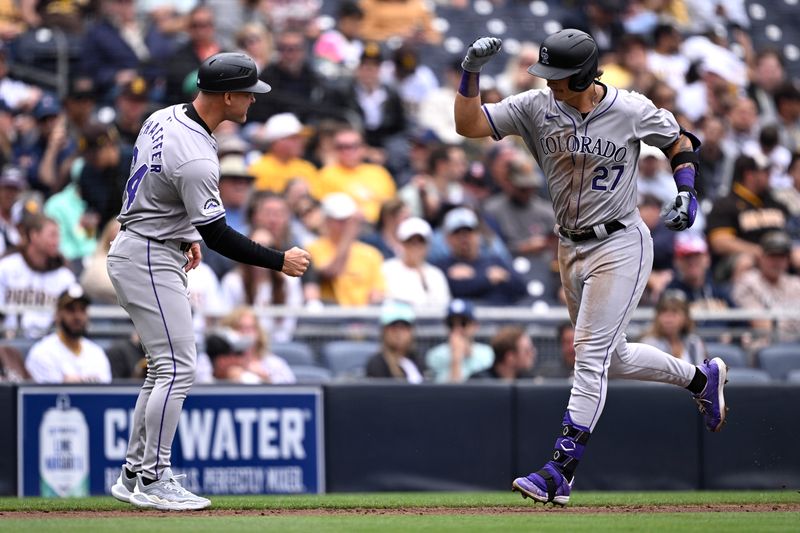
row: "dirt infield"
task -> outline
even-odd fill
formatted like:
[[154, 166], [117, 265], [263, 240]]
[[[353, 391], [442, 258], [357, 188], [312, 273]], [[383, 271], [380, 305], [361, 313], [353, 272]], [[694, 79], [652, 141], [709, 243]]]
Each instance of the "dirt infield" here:
[[[532, 505], [528, 507], [499, 507], [495, 506], [475, 507], [416, 507], [389, 509], [385, 508], [360, 508], [274, 509], [252, 510], [212, 509], [200, 511], [186, 511], [193, 516], [348, 516], [379, 515], [389, 516], [428, 515], [486, 515], [552, 513], [583, 514], [677, 513], [794, 512], [800, 512], [800, 503], [758, 503], [754, 504], [656, 505], [645, 505], [571, 506], [563, 507], [548, 505]], [[153, 516], [166, 516], [167, 512], [133, 509], [127, 510], [91, 511], [0, 511], [0, 518], [28, 519], [74, 519]]]

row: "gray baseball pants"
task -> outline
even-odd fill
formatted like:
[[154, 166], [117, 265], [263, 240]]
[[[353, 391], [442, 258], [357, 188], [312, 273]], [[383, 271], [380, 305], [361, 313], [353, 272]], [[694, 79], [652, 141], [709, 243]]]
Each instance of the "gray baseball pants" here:
[[687, 387], [695, 374], [695, 367], [688, 363], [649, 345], [627, 342], [625, 331], [644, 291], [652, 268], [653, 252], [652, 238], [646, 225], [642, 221], [602, 239], [574, 242], [564, 238], [559, 239], [558, 259], [569, 315], [575, 327], [575, 342], [576, 358], [573, 384], [568, 409], [573, 422], [593, 430], [602, 412], [606, 398], [607, 380], [611, 377], [667, 383]]
[[170, 467], [171, 449], [185, 397], [194, 381], [196, 361], [196, 349], [187, 284], [187, 276], [183, 269], [187, 260], [177, 241], [168, 241], [161, 243], [141, 237], [130, 231], [122, 231], [113, 242], [108, 255], [107, 268], [120, 304], [128, 313], [142, 341], [146, 353], [148, 365], [147, 375], [136, 403], [126, 459], [128, 470], [141, 473], [146, 477], [157, 480], [165, 468]]

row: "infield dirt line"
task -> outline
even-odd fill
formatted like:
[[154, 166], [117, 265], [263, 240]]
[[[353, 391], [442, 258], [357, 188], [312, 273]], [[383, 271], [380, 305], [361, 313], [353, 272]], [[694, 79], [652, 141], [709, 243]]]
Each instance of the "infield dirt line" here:
[[528, 507], [499, 507], [495, 506], [449, 507], [368, 508], [269, 509], [249, 509], [245, 510], [223, 509], [209, 509], [201, 511], [165, 512], [132, 508], [128, 510], [70, 511], [0, 511], [0, 517], [8, 519], [42, 519], [72, 519], [157, 516], [162, 517], [169, 514], [177, 514], [189, 516], [339, 516], [383, 515], [387, 516], [414, 515], [482, 515], [547, 513], [592, 514], [661, 513], [693, 513], [710, 512], [714, 513], [749, 512], [800, 512], [800, 502], [794, 503], [713, 504], [691, 505], [619, 505], [597, 506], [569, 506], [565, 507], [536, 505]]

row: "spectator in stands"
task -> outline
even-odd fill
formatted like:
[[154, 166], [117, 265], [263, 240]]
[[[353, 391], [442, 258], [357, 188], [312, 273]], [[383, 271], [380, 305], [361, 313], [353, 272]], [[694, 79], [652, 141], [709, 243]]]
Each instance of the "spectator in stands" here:
[[568, 28], [575, 28], [590, 34], [596, 42], [601, 56], [619, 49], [619, 41], [626, 32], [622, 24], [620, 15], [623, 11], [626, 3], [624, 0], [585, 0], [582, 9], [575, 9], [567, 11], [567, 17], [561, 21], [561, 27]]
[[700, 336], [694, 333], [694, 324], [691, 317], [688, 299], [683, 291], [675, 290], [667, 290], [661, 295], [655, 309], [655, 316], [648, 330], [639, 342], [653, 346], [680, 359], [684, 360], [694, 365], [700, 365], [706, 357], [706, 351], [705, 346]]
[[783, 55], [777, 49], [767, 48], [758, 52], [755, 59], [755, 66], [750, 77], [750, 84], [747, 89], [747, 93], [756, 103], [759, 117], [766, 122], [774, 122], [777, 118], [777, 112], [775, 98], [776, 93], [787, 78], [783, 64]]
[[791, 187], [783, 190], [774, 192], [775, 197], [785, 205], [789, 213], [786, 229], [793, 241], [792, 264], [794, 270], [800, 272], [800, 152], [795, 152], [789, 165], [787, 173], [792, 183]]
[[252, 58], [256, 65], [259, 74], [266, 68], [270, 61], [274, 52], [274, 48], [271, 35], [263, 23], [259, 21], [252, 21], [245, 24], [236, 32], [235, 39], [237, 48]]
[[674, 258], [675, 274], [672, 280], [667, 286], [666, 290], [677, 290], [684, 293], [689, 304], [691, 313], [700, 310], [706, 311], [725, 310], [735, 307], [728, 290], [714, 279], [710, 272], [711, 260], [705, 238], [694, 234], [681, 234], [675, 238]]
[[380, 70], [383, 57], [380, 45], [374, 42], [367, 42], [354, 77], [339, 89], [331, 92], [329, 96], [329, 105], [344, 112], [349, 116], [357, 117], [361, 122], [365, 140], [368, 145], [378, 151], [388, 148], [393, 138], [404, 131], [407, 125], [406, 113], [401, 95], [395, 86], [380, 79]]
[[319, 200], [332, 193], [345, 193], [355, 201], [367, 222], [373, 224], [377, 222], [381, 204], [395, 196], [396, 187], [391, 175], [384, 167], [366, 161], [366, 148], [361, 132], [352, 128], [344, 128], [336, 133], [334, 139], [337, 162], [325, 166], [321, 169], [316, 183], [312, 184], [312, 194]]
[[416, 47], [408, 43], [404, 43], [392, 52], [390, 61], [384, 62], [381, 66], [380, 76], [384, 83], [397, 89], [404, 107], [406, 116], [416, 116], [422, 102], [428, 98], [430, 94], [439, 87], [439, 81], [432, 69], [421, 61], [419, 51]]
[[774, 198], [769, 188], [769, 162], [765, 157], [742, 155], [735, 162], [732, 188], [730, 194], [715, 201], [708, 217], [707, 233], [709, 245], [713, 253], [713, 261], [721, 267], [724, 272], [730, 273], [727, 278], [736, 277], [744, 268], [749, 267], [753, 259], [762, 253], [758, 241], [768, 232], [785, 228], [789, 216], [786, 207]]
[[747, 143], [743, 146], [742, 153], [746, 155], [750, 155], [754, 157], [761, 155], [767, 158], [770, 163], [770, 174], [769, 183], [771, 190], [776, 191], [791, 187], [791, 181], [787, 174], [788, 167], [791, 161], [791, 153], [786, 147], [779, 144], [779, 132], [777, 124], [766, 124], [761, 127], [757, 140], [751, 141]]
[[270, 84], [272, 88], [269, 98], [258, 99], [248, 110], [248, 122], [264, 122], [273, 115], [286, 112], [292, 113], [304, 123], [310, 123], [319, 117], [337, 110], [322, 109], [321, 105], [325, 97], [325, 87], [322, 79], [315, 71], [308, 57], [306, 40], [302, 32], [295, 31], [286, 31], [278, 34], [276, 38], [276, 54], [274, 58], [260, 74], [260, 79]]
[[521, 159], [508, 162], [511, 167], [506, 186], [484, 203], [483, 210], [486, 217], [492, 220], [499, 230], [499, 234], [508, 247], [513, 257], [524, 258], [527, 266], [525, 278], [530, 281], [538, 281], [541, 292], [537, 289], [531, 296], [537, 298], [541, 296], [552, 302], [556, 299], [556, 288], [560, 283], [552, 267], [554, 262], [557, 239], [553, 231], [556, 221], [551, 203], [541, 198], [537, 193], [543, 181], [537, 168], [526, 160]]
[[410, 216], [410, 212], [407, 205], [400, 198], [394, 197], [384, 202], [381, 206], [378, 218], [373, 231], [366, 232], [362, 235], [360, 240], [376, 248], [382, 253], [384, 260], [394, 257], [400, 253], [402, 246], [401, 242], [397, 236], [397, 231], [400, 224]]
[[270, 117], [262, 128], [254, 134], [254, 140], [256, 144], [265, 145], [266, 149], [262, 156], [250, 165], [249, 170], [256, 179], [255, 186], [256, 190], [267, 190], [279, 193], [283, 192], [289, 180], [295, 178], [303, 179], [310, 185], [317, 181], [318, 170], [314, 164], [303, 158], [308, 132], [296, 116], [290, 113], [279, 113]]
[[468, 163], [466, 153], [462, 147], [455, 145], [442, 145], [433, 148], [427, 158], [425, 173], [420, 173], [398, 191], [398, 195], [409, 207], [412, 214], [426, 219], [434, 225], [439, 225], [445, 212], [458, 205], [462, 205], [465, 194], [461, 179], [466, 172]]
[[416, 217], [410, 217], [401, 222], [396, 231], [397, 240], [401, 243], [400, 250], [397, 256], [384, 261], [382, 270], [386, 283], [386, 297], [390, 300], [406, 302], [417, 308], [444, 308], [450, 300], [450, 293], [447, 281], [442, 271], [425, 260], [432, 231], [430, 225], [423, 219]]
[[[761, 253], [756, 262], [757, 268], [744, 272], [733, 284], [731, 296], [740, 308], [755, 310], [782, 310], [787, 314], [793, 311], [796, 317], [797, 302], [800, 302], [800, 277], [789, 273], [790, 256], [792, 245], [790, 237], [785, 231], [777, 230], [764, 233], [759, 242]], [[781, 318], [773, 321], [768, 318], [758, 318], [751, 323], [757, 335], [772, 335], [771, 341], [795, 341], [800, 339], [800, 320], [793, 318]]]
[[26, 367], [33, 380], [38, 383], [109, 383], [112, 378], [109, 362], [103, 349], [98, 345], [86, 337], [89, 320], [87, 309], [91, 302], [78, 284], [73, 284], [58, 296], [55, 317], [56, 331], [46, 336], [32, 346], [26, 359]]
[[196, 72], [203, 60], [223, 50], [216, 37], [214, 14], [210, 7], [200, 4], [192, 9], [188, 15], [188, 41], [172, 52], [166, 62], [168, 68], [165, 74], [166, 83], [165, 92], [165, 99], [167, 104], [176, 104], [185, 101], [188, 95], [196, 93]]
[[573, 378], [576, 354], [575, 350], [574, 341], [575, 334], [574, 325], [568, 321], [559, 325], [557, 329], [557, 339], [559, 344], [559, 348], [562, 373], [559, 377]]
[[316, 70], [323, 76], [330, 79], [350, 78], [359, 64], [363, 48], [363, 43], [360, 37], [364, 13], [357, 1], [347, 0], [341, 2], [337, 10], [335, 27], [323, 32], [315, 42], [313, 48], [313, 56]]
[[498, 379], [506, 381], [511, 381], [533, 377], [532, 370], [536, 360], [537, 351], [530, 337], [522, 326], [504, 326], [491, 338], [491, 345], [494, 356], [492, 366], [486, 369], [472, 374], [469, 379]]
[[[742, 95], [736, 99], [727, 114], [727, 124], [725, 142], [728, 152], [737, 154], [742, 151], [745, 145], [749, 143], [757, 140], [758, 130], [759, 116], [756, 103], [752, 98]], [[704, 141], [703, 149], [705, 149], [705, 138]]]
[[780, 143], [792, 152], [800, 151], [800, 89], [796, 83], [787, 81], [775, 91], [775, 102], [777, 114], [777, 118], [780, 134]]
[[434, 14], [430, 7], [422, 0], [361, 0], [360, 5], [364, 12], [364, 18], [362, 22], [362, 38], [366, 41], [384, 41], [393, 37], [398, 37], [403, 41], [432, 44], [439, 44], [443, 37], [433, 24]]
[[12, 337], [19, 334], [28, 338], [39, 338], [47, 332], [53, 323], [53, 312], [56, 301], [63, 291], [75, 283], [75, 276], [64, 264], [64, 260], [59, 251], [59, 231], [56, 222], [45, 216], [40, 214], [27, 216], [22, 225], [23, 245], [20, 251], [0, 259], [0, 306], [24, 306], [33, 308], [23, 312], [6, 312], [3, 325], [6, 336]]
[[647, 55], [647, 65], [650, 71], [654, 73], [661, 83], [665, 83], [678, 92], [686, 85], [686, 75], [689, 69], [690, 63], [688, 58], [679, 52], [682, 41], [681, 34], [672, 23], [663, 23], [656, 26], [653, 32], [654, 47]]
[[21, 213], [21, 207], [18, 203], [22, 192], [27, 188], [27, 181], [19, 168], [12, 165], [5, 165], [0, 172], [0, 258], [17, 250], [21, 242], [18, 224]]
[[677, 189], [664, 153], [660, 149], [642, 142], [640, 146], [640, 154], [638, 162], [638, 176], [637, 189], [640, 200], [644, 194], [649, 194], [654, 196], [664, 203], [674, 198], [677, 194]]
[[[448, 144], [459, 145], [464, 142], [464, 138], [456, 133], [453, 114], [450, 108], [455, 98], [456, 91], [460, 82], [462, 57], [458, 56], [442, 65], [443, 73], [442, 85], [436, 89], [431, 91], [426, 99], [422, 101], [413, 121], [422, 128], [429, 129], [443, 142]], [[526, 73], [527, 77], [531, 79], [535, 78]]]
[[106, 351], [106, 355], [108, 359], [113, 380], [124, 379], [136, 380], [140, 382], [146, 377], [147, 369], [147, 360], [145, 352], [137, 332], [134, 329], [129, 336], [115, 341], [112, 344]]
[[[231, 270], [222, 278], [221, 287], [223, 299], [228, 309], [247, 305], [259, 308], [271, 306], [286, 306], [294, 308], [302, 308], [304, 301], [302, 281], [299, 277], [292, 277], [280, 272], [238, 263], [235, 268]], [[286, 342], [291, 340], [297, 324], [297, 316], [288, 316], [274, 317], [264, 316], [260, 325], [271, 334], [273, 341]], [[252, 231], [249, 235], [252, 240], [261, 245], [272, 247], [276, 245], [274, 238], [268, 230], [261, 228]]]
[[[142, 72], [152, 81], [162, 72], [163, 63], [169, 53], [169, 41], [161, 34], [156, 25], [144, 25], [136, 16], [135, 3], [131, 0], [101, 0], [100, 5], [100, 15], [87, 29], [83, 39], [81, 56], [83, 73], [93, 78], [100, 98], [110, 100], [113, 87], [130, 81], [136, 77], [138, 72]], [[176, 67], [176, 63], [170, 63], [168, 71]]]
[[382, 327], [380, 352], [369, 359], [366, 364], [365, 375], [369, 378], [393, 378], [414, 384], [423, 382], [423, 372], [416, 362], [413, 352], [415, 315], [413, 309], [407, 303], [386, 301], [381, 311], [380, 322]]
[[0, 100], [8, 107], [10, 111], [19, 112], [33, 109], [42, 96], [42, 90], [38, 87], [13, 78], [10, 74], [9, 69], [9, 47], [5, 45], [0, 45]]
[[431, 152], [440, 146], [441, 142], [437, 134], [431, 129], [420, 127], [414, 127], [413, 129], [396, 137], [387, 150], [385, 165], [392, 175], [397, 186], [403, 187], [419, 176], [427, 174], [428, 170], [428, 162]]
[[528, 90], [545, 88], [546, 84], [544, 79], [529, 75], [528, 68], [539, 60], [539, 44], [531, 41], [525, 41], [520, 44], [519, 50], [507, 59], [503, 70], [497, 77], [497, 85], [500, 91], [505, 95], [516, 94]]
[[21, 353], [21, 350], [13, 346], [5, 346], [0, 340], [0, 383], [19, 383], [30, 380], [31, 376], [25, 367], [25, 354]]
[[720, 118], [713, 116], [703, 117], [700, 127], [700, 135], [702, 139], [702, 148], [698, 154], [699, 161], [698, 166], [699, 170], [696, 186], [701, 195], [703, 208], [710, 207], [718, 199], [730, 192], [734, 161], [740, 152], [740, 147], [725, 137], [726, 130], [725, 125]]
[[71, 142], [67, 133], [67, 120], [56, 97], [52, 94], [46, 92], [35, 106], [32, 114], [36, 121], [35, 127], [18, 137], [13, 148], [14, 159], [25, 173], [30, 187], [45, 197], [60, 190], [68, 180], [69, 171], [76, 147], [75, 143]]
[[90, 76], [79, 75], [69, 79], [68, 88], [63, 100], [63, 106], [67, 122], [70, 135], [76, 142], [81, 133], [89, 124], [94, 115], [97, 95], [94, 83]]
[[522, 279], [500, 256], [489, 250], [482, 251], [478, 217], [472, 209], [461, 207], [449, 211], [445, 217], [443, 227], [449, 251], [445, 257], [432, 263], [445, 273], [453, 297], [474, 300], [490, 305], [508, 305], [514, 303], [527, 293]]
[[246, 338], [254, 341], [245, 351], [246, 369], [258, 376], [263, 383], [282, 384], [296, 383], [295, 375], [288, 363], [270, 350], [270, 340], [266, 330], [262, 326], [253, 308], [248, 306], [236, 308], [221, 320], [221, 326], [230, 328]]
[[384, 300], [385, 282], [381, 269], [383, 258], [379, 251], [373, 247], [357, 240], [363, 218], [352, 198], [345, 193], [331, 193], [322, 200], [322, 209], [325, 215], [324, 235], [308, 245], [308, 249], [317, 268], [320, 278], [322, 302], [348, 306], [361, 306], [380, 303]]
[[471, 302], [457, 298], [452, 300], [448, 307], [445, 323], [448, 329], [448, 336], [447, 341], [433, 347], [426, 353], [425, 360], [435, 382], [462, 382], [472, 375], [491, 367], [494, 355], [492, 349], [489, 345], [475, 341], [475, 336], [478, 331], [479, 325], [474, 314], [474, 307]]
[[149, 110], [150, 86], [146, 80], [139, 75], [127, 82], [115, 88], [114, 106], [115, 114], [114, 124], [120, 136], [120, 144], [125, 146], [124, 151], [132, 153], [133, 147], [143, 124], [146, 114]]
[[201, 343], [206, 332], [216, 326], [221, 315], [229, 311], [231, 307], [223, 293], [220, 280], [207, 262], [202, 262], [193, 269], [187, 272], [187, 288], [193, 321], [193, 329], [197, 343]]
[[[305, 247], [307, 243], [316, 239], [320, 234], [319, 229], [322, 225], [323, 217], [319, 202], [311, 196], [309, 184], [305, 180], [296, 178], [288, 181], [282, 197], [289, 212], [289, 233], [299, 246]], [[270, 193], [257, 193], [251, 203], [253, 210], [252, 218], [258, 217], [259, 205], [261, 196], [270, 196]], [[254, 220], [254, 226], [262, 225]]]
[[[12, 162], [13, 158], [13, 153], [12, 144], [17, 135], [16, 128], [14, 124], [14, 117], [11, 110], [7, 104], [0, 99], [0, 168], [4, 167]], [[2, 80], [0, 80], [0, 87], [2, 84]]]
[[[217, 328], [209, 333], [205, 339], [205, 352], [211, 364], [211, 376], [200, 380], [206, 383], [206, 378], [211, 382], [227, 382], [253, 385], [262, 383], [261, 377], [248, 368], [248, 361], [245, 354], [251, 348], [255, 341], [253, 337], [243, 335], [229, 328]], [[202, 365], [198, 360], [198, 371]]]
[[663, 204], [659, 198], [649, 194], [644, 194], [637, 205], [642, 219], [647, 226], [652, 236], [654, 253], [652, 270], [640, 304], [644, 306], [654, 306], [665, 287], [671, 280], [673, 275], [672, 267], [673, 263], [675, 232], [667, 229], [661, 220], [660, 213]]
[[93, 253], [85, 258], [83, 269], [80, 275], [80, 283], [87, 295], [93, 302], [103, 305], [117, 305], [117, 296], [107, 271], [107, 256], [112, 242], [116, 237], [120, 229], [120, 222], [113, 218], [107, 222], [100, 235]]

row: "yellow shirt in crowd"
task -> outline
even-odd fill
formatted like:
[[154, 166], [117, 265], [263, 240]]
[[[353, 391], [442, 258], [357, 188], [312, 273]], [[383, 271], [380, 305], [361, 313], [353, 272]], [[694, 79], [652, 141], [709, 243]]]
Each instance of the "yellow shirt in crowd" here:
[[318, 178], [311, 186], [312, 195], [320, 200], [330, 193], [341, 192], [349, 195], [356, 202], [367, 221], [373, 224], [377, 222], [381, 205], [386, 201], [394, 197], [396, 193], [396, 186], [390, 173], [382, 166], [369, 163], [363, 163], [353, 168], [349, 168], [336, 164], [327, 165], [320, 170]]
[[[323, 280], [321, 284], [321, 297], [323, 301], [336, 303], [343, 306], [365, 306], [370, 304], [369, 297], [372, 292], [385, 293], [385, 283], [381, 268], [383, 261], [382, 254], [374, 247], [356, 240], [352, 246], [342, 273], [332, 280]], [[337, 246], [326, 237], [321, 237], [308, 245], [308, 250], [315, 265], [321, 267], [330, 263], [335, 256]]]
[[300, 158], [295, 158], [285, 163], [277, 159], [274, 155], [267, 153], [250, 165], [248, 170], [255, 178], [254, 186], [256, 190], [268, 190], [282, 194], [288, 181], [293, 178], [304, 178], [310, 187], [317, 180], [318, 170], [311, 162]]

